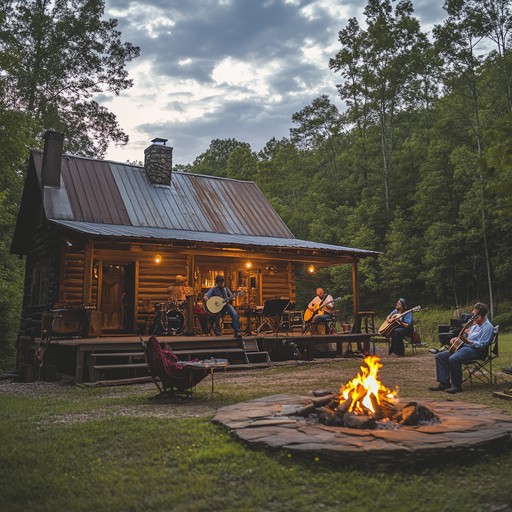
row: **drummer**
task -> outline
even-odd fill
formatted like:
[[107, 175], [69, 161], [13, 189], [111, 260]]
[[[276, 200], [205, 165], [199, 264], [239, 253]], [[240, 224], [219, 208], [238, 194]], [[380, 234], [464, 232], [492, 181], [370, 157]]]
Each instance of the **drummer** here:
[[186, 281], [186, 277], [180, 275], [176, 275], [174, 284], [168, 287], [169, 295], [169, 300], [177, 304], [181, 304], [186, 301], [186, 296], [185, 291], [186, 287], [185, 285]]

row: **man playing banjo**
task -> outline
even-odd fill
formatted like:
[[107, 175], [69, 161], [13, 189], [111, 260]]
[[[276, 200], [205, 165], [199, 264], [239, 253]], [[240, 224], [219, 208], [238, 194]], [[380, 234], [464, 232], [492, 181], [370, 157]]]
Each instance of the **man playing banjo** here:
[[202, 300], [205, 304], [207, 310], [208, 308], [207, 303], [209, 298], [216, 297], [220, 297], [224, 303], [223, 307], [219, 312], [215, 312], [214, 331], [216, 336], [221, 336], [220, 325], [220, 318], [226, 314], [230, 316], [232, 320], [234, 335], [235, 338], [241, 338], [239, 318], [235, 309], [230, 302], [235, 296], [230, 289], [226, 287], [225, 278], [222, 274], [215, 277], [215, 285], [205, 293]]

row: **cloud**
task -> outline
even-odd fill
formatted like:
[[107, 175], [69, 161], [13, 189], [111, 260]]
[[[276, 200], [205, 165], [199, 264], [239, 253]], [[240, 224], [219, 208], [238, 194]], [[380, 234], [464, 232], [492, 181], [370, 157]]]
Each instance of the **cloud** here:
[[[339, 49], [337, 35], [349, 18], [355, 16], [362, 20], [363, 3], [358, 0], [150, 0], [142, 1], [106, 0], [105, 16], [117, 18], [123, 39], [141, 47], [141, 56], [128, 66], [135, 86], [117, 97], [102, 96], [102, 104], [117, 115], [120, 124], [130, 137], [130, 143], [124, 149], [109, 147], [108, 158], [116, 160], [142, 160], [144, 149], [154, 137], [168, 138], [174, 149], [174, 160], [178, 163], [190, 163], [209, 146], [211, 139], [233, 138], [250, 144], [253, 150], [258, 151], [273, 137], [287, 137], [292, 126], [291, 116], [322, 94], [328, 94], [334, 104], [338, 104], [335, 85], [339, 78], [329, 70], [328, 61]], [[422, 18], [433, 24], [442, 13], [442, 0], [418, 2]]]

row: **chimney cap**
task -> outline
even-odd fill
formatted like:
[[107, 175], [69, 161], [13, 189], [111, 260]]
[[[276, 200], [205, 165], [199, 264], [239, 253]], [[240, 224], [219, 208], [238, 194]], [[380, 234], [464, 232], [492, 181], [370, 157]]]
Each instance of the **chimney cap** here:
[[160, 138], [157, 137], [157, 138], [152, 139], [151, 142], [156, 145], [163, 145], [165, 146], [168, 139]]

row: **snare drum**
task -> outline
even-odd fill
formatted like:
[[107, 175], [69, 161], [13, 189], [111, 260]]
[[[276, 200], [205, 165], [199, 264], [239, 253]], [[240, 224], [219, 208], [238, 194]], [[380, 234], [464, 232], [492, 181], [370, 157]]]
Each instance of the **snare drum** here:
[[185, 322], [184, 315], [180, 311], [176, 310], [172, 310], [167, 313], [167, 328], [168, 334], [180, 334], [183, 330]]
[[156, 303], [155, 306], [155, 312], [163, 312], [167, 311], [167, 303]]

